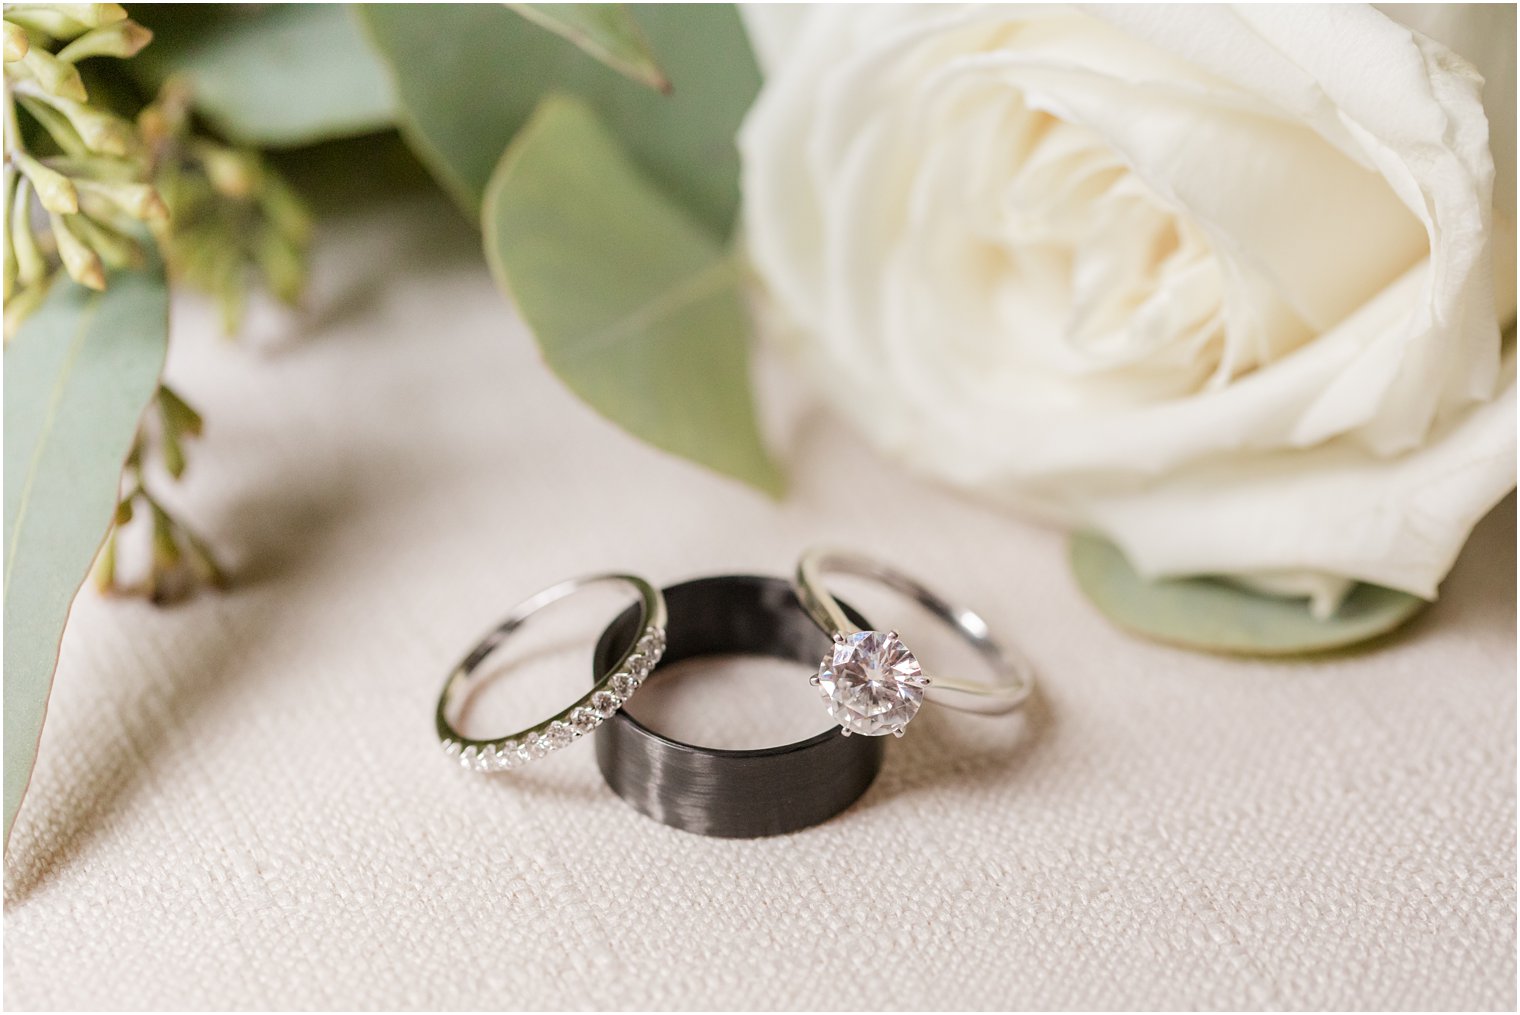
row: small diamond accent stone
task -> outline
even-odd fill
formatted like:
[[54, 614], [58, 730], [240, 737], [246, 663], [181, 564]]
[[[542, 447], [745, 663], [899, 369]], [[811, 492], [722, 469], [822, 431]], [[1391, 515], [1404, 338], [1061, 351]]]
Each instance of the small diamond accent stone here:
[[621, 702], [617, 696], [605, 690], [596, 692], [591, 696], [589, 704], [602, 718], [610, 718], [619, 709]]
[[924, 686], [922, 670], [916, 658], [901, 640], [886, 632], [861, 631], [836, 643], [830, 655], [823, 660], [818, 677], [818, 687], [831, 716], [847, 731], [876, 737], [898, 731], [914, 718], [923, 702]]
[[611, 682], [611, 688], [618, 696], [626, 701], [639, 686], [637, 678], [627, 673], [619, 673], [614, 675]]
[[634, 653], [628, 659], [625, 667], [629, 673], [633, 675], [636, 680], [641, 680], [649, 674], [653, 667], [655, 661], [648, 656], [641, 653]]
[[571, 726], [584, 735], [595, 729], [601, 723], [601, 718], [595, 711], [588, 707], [582, 706], [574, 709], [570, 715], [569, 720]]
[[650, 629], [645, 635], [640, 638], [636, 646], [636, 651], [656, 659], [663, 651], [665, 644], [663, 632], [658, 629]]
[[541, 758], [548, 754], [552, 748], [544, 737], [539, 735], [529, 735], [524, 741], [523, 749], [529, 759]]
[[551, 749], [559, 749], [573, 742], [576, 738], [576, 732], [564, 722], [556, 721], [549, 728], [544, 735]]

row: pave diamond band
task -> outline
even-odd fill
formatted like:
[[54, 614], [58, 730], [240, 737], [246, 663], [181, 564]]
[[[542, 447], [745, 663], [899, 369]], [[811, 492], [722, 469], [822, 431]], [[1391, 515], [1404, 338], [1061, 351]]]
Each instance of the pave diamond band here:
[[[973, 611], [952, 605], [914, 579], [875, 559], [836, 550], [814, 549], [802, 554], [793, 584], [798, 599], [817, 625], [832, 637], [835, 644], [811, 680], [844, 734], [901, 736], [927, 696], [938, 704], [973, 712], [1002, 713], [1020, 707], [1032, 691], [1035, 679], [1028, 660], [991, 636], [987, 622]], [[939, 674], [927, 675], [914, 654], [895, 631], [862, 630], [849, 619], [822, 580], [828, 572], [872, 579], [919, 603], [977, 649], [993, 673], [992, 681], [970, 681]]]
[[[566, 581], [543, 591], [518, 605], [507, 618], [490, 631], [452, 671], [441, 690], [436, 715], [436, 730], [445, 753], [466, 769], [487, 773], [513, 769], [574, 743], [612, 717], [641, 685], [661, 659], [666, 647], [666, 606], [661, 592], [636, 575], [600, 574]], [[639, 614], [637, 635], [606, 669], [591, 690], [562, 711], [529, 728], [499, 737], [478, 740], [459, 734], [454, 725], [460, 710], [479, 680], [481, 664], [533, 615], [546, 607], [590, 586], [609, 584], [632, 588], [639, 597], [635, 606]]]

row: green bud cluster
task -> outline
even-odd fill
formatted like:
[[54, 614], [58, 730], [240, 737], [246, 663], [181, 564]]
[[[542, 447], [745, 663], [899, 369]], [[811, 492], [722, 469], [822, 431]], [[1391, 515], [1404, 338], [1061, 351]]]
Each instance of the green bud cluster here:
[[[176, 479], [185, 470], [184, 440], [201, 435], [202, 419], [170, 386], [160, 384], [151, 415], [140, 432], [125, 466], [125, 492], [119, 501], [111, 529], [93, 568], [94, 584], [101, 592], [138, 595], [160, 602], [176, 598], [193, 578], [217, 586], [225, 585], [225, 577], [208, 546], [155, 496], [144, 472], [155, 444], [163, 467]], [[125, 579], [118, 569], [118, 541], [136, 519], [145, 531], [150, 553], [146, 571], [136, 580]]]
[[[8, 223], [3, 235], [6, 336], [42, 301], [59, 267], [81, 285], [103, 290], [109, 270], [137, 263], [143, 256], [138, 238], [143, 224], [165, 223], [169, 210], [149, 182], [150, 166], [134, 124], [91, 100], [77, 64], [88, 57], [130, 58], [151, 41], [151, 32], [127, 18], [126, 10], [116, 4], [19, 3], [6, 6], [2, 16], [6, 113], [4, 197]], [[45, 134], [47, 151], [30, 151], [16, 118], [17, 106], [25, 110]]]
[[305, 290], [312, 228], [311, 216], [295, 192], [254, 150], [232, 146], [190, 132], [187, 91], [172, 80], [138, 118], [140, 132], [155, 157], [155, 185], [171, 211], [169, 227], [158, 232], [171, 274], [217, 296], [226, 332], [235, 333], [251, 280], [257, 280], [284, 303], [296, 305]]
[[[78, 64], [90, 58], [131, 58], [153, 38], [117, 4], [15, 3], [2, 10], [5, 108], [4, 332], [8, 338], [62, 274], [91, 289], [105, 289], [112, 271], [142, 263], [146, 243], [155, 245], [174, 282], [186, 281], [217, 296], [227, 332], [235, 332], [250, 283], [259, 281], [284, 302], [296, 303], [305, 287], [312, 222], [304, 204], [256, 151], [226, 144], [194, 130], [188, 89], [172, 80], [131, 119], [92, 95], [85, 78], [99, 83], [99, 67], [82, 76]], [[208, 548], [152, 493], [150, 472], [177, 479], [186, 467], [186, 443], [201, 433], [201, 419], [174, 391], [163, 385], [126, 464], [126, 482], [115, 522], [97, 562], [96, 579], [103, 588], [161, 599], [171, 596], [175, 578], [185, 574], [218, 584], [222, 575]], [[127, 530], [142, 532], [152, 549], [145, 578], [125, 581], [117, 565], [117, 540]], [[16, 116], [19, 109], [36, 129], [24, 131]]]

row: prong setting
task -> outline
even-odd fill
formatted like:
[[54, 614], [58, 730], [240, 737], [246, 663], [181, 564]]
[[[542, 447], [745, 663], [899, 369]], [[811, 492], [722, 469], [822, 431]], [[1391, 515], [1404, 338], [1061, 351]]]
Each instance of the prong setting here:
[[916, 714], [923, 701], [925, 684], [921, 667], [913, 654], [894, 632], [859, 631], [849, 636], [836, 635], [836, 643], [809, 682], [818, 689], [830, 714], [845, 733], [870, 736], [899, 735]]

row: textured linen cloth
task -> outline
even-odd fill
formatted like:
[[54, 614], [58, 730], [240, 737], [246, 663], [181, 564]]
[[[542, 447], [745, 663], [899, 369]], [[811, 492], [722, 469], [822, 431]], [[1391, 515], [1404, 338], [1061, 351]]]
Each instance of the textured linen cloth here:
[[[473, 239], [447, 208], [428, 202], [338, 224], [323, 234], [311, 317], [278, 348], [220, 342], [213, 311], [195, 298], [175, 303], [171, 377], [208, 419], [181, 501], [238, 575], [234, 589], [163, 609], [82, 594], [70, 622], [33, 784], [6, 861], [5, 1000], [10, 1008], [265, 1007], [1253, 1008], [1358, 1007], [1513, 1009], [1515, 1002], [1515, 525], [1512, 499], [1484, 523], [1432, 609], [1370, 650], [1290, 663], [1217, 658], [1154, 645], [1117, 631], [1083, 600], [1068, 574], [1063, 537], [914, 481], [873, 457], [830, 417], [814, 410], [773, 420], [794, 487], [780, 504], [637, 443], [578, 402], [552, 377], [482, 265]], [[604, 788], [585, 744], [516, 774], [485, 779], [445, 762], [431, 733], [440, 678], [478, 634], [521, 597], [572, 574], [628, 568], [662, 583], [730, 570], [786, 574], [801, 547], [822, 540], [883, 553], [984, 613], [1038, 665], [1042, 695], [1022, 719], [972, 717], [926, 709], [859, 804], [828, 823], [784, 838], [729, 842], [680, 833], [640, 816]], [[786, 395], [787, 376], [767, 367], [764, 390]]]

